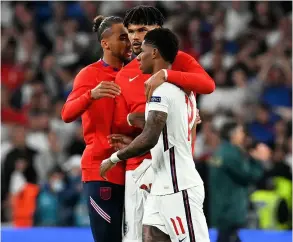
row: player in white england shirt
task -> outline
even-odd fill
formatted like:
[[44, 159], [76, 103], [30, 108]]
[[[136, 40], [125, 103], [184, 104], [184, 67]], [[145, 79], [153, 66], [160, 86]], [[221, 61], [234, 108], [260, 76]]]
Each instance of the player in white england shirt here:
[[[105, 177], [105, 173], [114, 166], [117, 162], [137, 156], [151, 150], [152, 160], [151, 168], [154, 170], [154, 180], [152, 185], [151, 192], [146, 201], [143, 222], [143, 241], [148, 242], [160, 241], [185, 242], [209, 242], [209, 235], [205, 217], [203, 212], [204, 190], [203, 183], [195, 167], [192, 154], [192, 134], [195, 126], [196, 112], [196, 101], [193, 93], [185, 92], [173, 84], [168, 83], [164, 83], [155, 90], [150, 101], [146, 106], [146, 121], [143, 132], [137, 137], [126, 147], [113, 154], [110, 158], [103, 161], [100, 170], [101, 176]], [[169, 68], [173, 62], [178, 51], [178, 41], [176, 37], [170, 30], [161, 28], [148, 32], [142, 45], [142, 53], [137, 57], [142, 71], [146, 74], [153, 74], [160, 70]]]

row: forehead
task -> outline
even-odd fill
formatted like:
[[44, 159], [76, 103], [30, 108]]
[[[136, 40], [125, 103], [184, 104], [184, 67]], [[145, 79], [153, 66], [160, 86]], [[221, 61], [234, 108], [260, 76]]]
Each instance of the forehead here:
[[154, 49], [154, 47], [150, 45], [145, 43], [145, 41], [143, 41], [142, 44], [141, 49], [142, 47], [143, 51], [150, 51]]
[[133, 24], [129, 24], [127, 28], [129, 30], [131, 30], [135, 31], [141, 29], [147, 29], [145, 30], [149, 31], [151, 30], [160, 27], [157, 25], [149, 25]]
[[122, 23], [116, 23], [118, 24], [113, 24], [111, 29], [113, 34], [119, 35], [123, 35], [127, 34], [127, 30]]

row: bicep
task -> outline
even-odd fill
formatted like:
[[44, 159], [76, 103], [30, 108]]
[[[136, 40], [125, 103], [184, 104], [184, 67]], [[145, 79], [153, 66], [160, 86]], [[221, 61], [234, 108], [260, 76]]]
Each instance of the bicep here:
[[158, 140], [161, 133], [163, 129], [166, 124], [168, 114], [166, 112], [154, 110], [150, 110], [148, 113], [148, 115], [143, 132], [148, 134], [149, 138], [150, 139], [156, 143], [157, 143]]

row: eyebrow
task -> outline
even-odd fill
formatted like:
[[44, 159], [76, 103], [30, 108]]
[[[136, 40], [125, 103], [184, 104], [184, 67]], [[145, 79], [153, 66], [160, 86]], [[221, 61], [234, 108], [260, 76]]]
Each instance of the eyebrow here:
[[131, 28], [127, 30], [129, 31], [136, 31], [143, 30], [147, 30], [147, 28], [145, 27], [139, 27], [141, 28], [133, 29]]
[[128, 34], [126, 33], [122, 33], [121, 32], [120, 37], [126, 37], [127, 36], [128, 38]]

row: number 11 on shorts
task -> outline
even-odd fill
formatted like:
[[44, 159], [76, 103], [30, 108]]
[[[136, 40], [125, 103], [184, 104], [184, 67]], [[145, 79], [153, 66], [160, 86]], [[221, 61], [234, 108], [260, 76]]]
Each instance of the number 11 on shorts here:
[[180, 230], [181, 234], [185, 234], [185, 232], [181, 218], [177, 216], [176, 219], [170, 218], [171, 221], [173, 225], [176, 235], [179, 235], [179, 231], [177, 225], [178, 223]]

